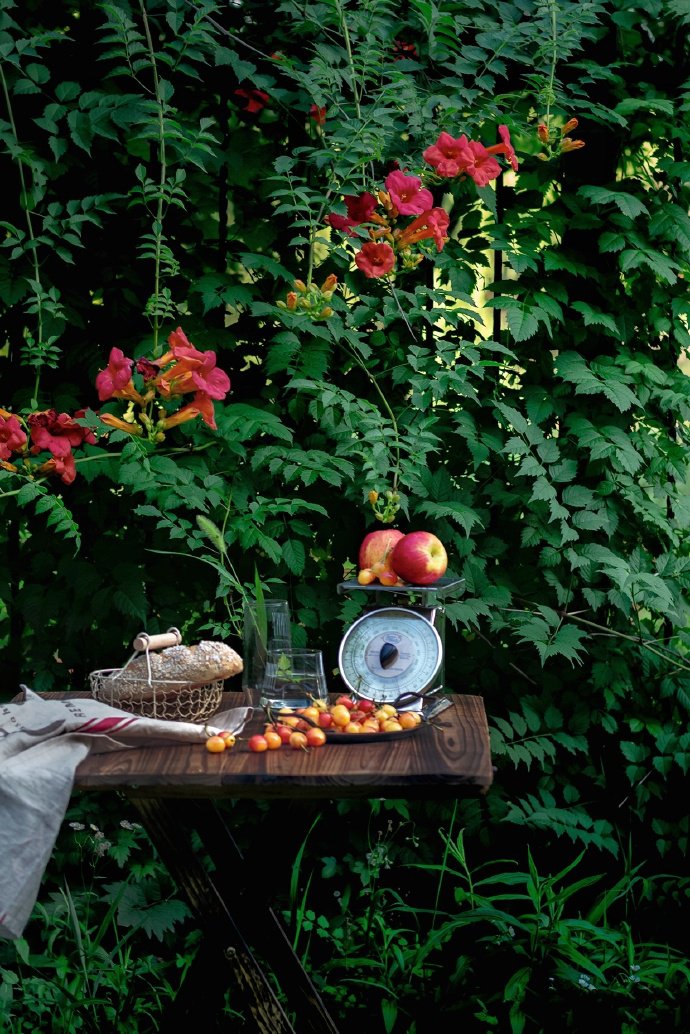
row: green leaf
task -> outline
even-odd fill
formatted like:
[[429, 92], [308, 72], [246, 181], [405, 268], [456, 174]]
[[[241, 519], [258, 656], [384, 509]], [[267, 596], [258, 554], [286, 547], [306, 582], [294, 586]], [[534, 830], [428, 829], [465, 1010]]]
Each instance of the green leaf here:
[[588, 185], [580, 188], [578, 194], [597, 205], [614, 203], [624, 215], [631, 219], [643, 214], [647, 216], [648, 210], [645, 204], [633, 195], [622, 191], [614, 191], [601, 187]]
[[85, 114], [75, 110], [68, 112], [67, 121], [75, 144], [90, 155], [94, 135], [93, 126], [90, 118]]
[[506, 313], [509, 329], [516, 343], [526, 340], [535, 335], [538, 330], [539, 324], [531, 308], [525, 304], [521, 304], [516, 306], [508, 308]]
[[234, 403], [225, 406], [217, 418], [218, 425], [225, 436], [235, 437], [240, 441], [245, 441], [255, 437], [263, 437], [269, 435], [289, 443], [293, 438], [292, 432], [284, 425], [279, 416], [264, 408], [258, 407], [245, 403]]
[[586, 653], [588, 632], [575, 626], [566, 624], [557, 631], [551, 643], [544, 647], [540, 653], [543, 662], [550, 657], [560, 656], [564, 657], [572, 663], [582, 663], [582, 655]]
[[112, 598], [113, 606], [125, 616], [135, 618], [140, 621], [144, 621], [146, 617], [147, 613], [146, 601], [140, 586], [132, 586], [125, 590], [124, 588], [116, 589], [113, 593]]
[[556, 498], [556, 490], [545, 477], [538, 477], [534, 483], [532, 493], [530, 497], [530, 501], [537, 500], [548, 500]]
[[563, 352], [556, 358], [556, 368], [558, 373], [565, 381], [576, 384], [576, 394], [603, 394], [622, 412], [640, 405], [639, 398], [622, 382], [622, 373], [609, 366], [606, 377], [600, 376], [591, 369], [583, 358], [579, 354], [572, 352]]
[[[238, 257], [247, 270], [254, 271], [264, 271], [277, 278], [290, 282], [294, 279], [294, 275], [278, 261], [271, 257], [266, 255], [252, 252], [242, 252]], [[270, 311], [275, 311], [272, 306]], [[260, 303], [254, 303], [258, 306]]]
[[469, 507], [454, 501], [435, 502], [431, 501], [425, 501], [418, 506], [419, 511], [435, 519], [446, 517], [460, 525], [468, 537], [475, 526], [483, 527], [483, 523], [478, 512]]
[[191, 290], [200, 294], [202, 298], [204, 315], [216, 308], [223, 306], [234, 308], [248, 305], [253, 299], [251, 288], [247, 285], [231, 281], [227, 277], [220, 274], [209, 273], [196, 280], [191, 286]]
[[[672, 117], [676, 112], [672, 101], [658, 96], [649, 98], [641, 96], [639, 97], [628, 97], [617, 103], [615, 109], [618, 114], [626, 116], [640, 111], [664, 114]], [[672, 0], [668, 5], [669, 9], [675, 8], [684, 8], [686, 12], [690, 14], [690, 7], [687, 0]]]
[[238, 57], [234, 51], [222, 46], [216, 46], [214, 49], [215, 62], [217, 66], [230, 66], [239, 82], [247, 80], [252, 81], [256, 74], [257, 69], [255, 65]]
[[663, 280], [670, 284], [675, 284], [677, 280], [676, 272], [677, 265], [660, 252], [649, 249], [625, 249], [620, 256], [620, 265], [622, 272], [637, 268], [642, 265], [646, 265]]
[[563, 489], [562, 497], [564, 504], [573, 507], [591, 507], [595, 498], [593, 491], [588, 488], [578, 485], [570, 485]]
[[498, 403], [497, 407], [500, 412], [508, 421], [508, 425], [514, 428], [518, 433], [526, 435], [529, 431], [530, 425], [527, 419], [516, 409], [503, 403]]
[[284, 542], [282, 548], [282, 556], [287, 566], [294, 575], [299, 575], [303, 574], [305, 568], [306, 556], [304, 544], [299, 540], [291, 538], [287, 538]]
[[573, 526], [584, 530], [595, 531], [610, 528], [610, 520], [604, 511], [585, 511], [573, 514], [571, 519]]
[[622, 336], [621, 332], [614, 318], [608, 314], [593, 308], [585, 302], [576, 302], [571, 303], [571, 308], [582, 313], [585, 326], [597, 325], [602, 326], [611, 333], [612, 336], [620, 339]]
[[26, 482], [20, 489], [17, 496], [17, 501], [19, 505], [23, 506], [32, 501], [42, 494], [41, 489], [33, 482]]
[[476, 189], [477, 195], [482, 201], [492, 214], [495, 220], [498, 220], [497, 204], [496, 199], [496, 192], [494, 188], [488, 185], [484, 187], [477, 186]]
[[468, 628], [479, 628], [481, 617], [490, 617], [491, 609], [487, 600], [476, 598], [472, 598], [457, 602], [447, 603], [445, 608], [447, 618], [453, 626], [462, 625]]

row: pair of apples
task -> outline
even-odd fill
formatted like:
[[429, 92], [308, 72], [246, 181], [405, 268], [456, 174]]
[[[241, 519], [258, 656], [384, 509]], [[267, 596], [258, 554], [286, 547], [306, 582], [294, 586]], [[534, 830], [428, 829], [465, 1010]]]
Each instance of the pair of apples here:
[[378, 579], [381, 584], [389, 586], [407, 584], [423, 586], [433, 584], [445, 574], [448, 562], [447, 552], [441, 541], [434, 534], [424, 531], [414, 531], [407, 534], [395, 529], [383, 529], [367, 533], [360, 546], [358, 556], [358, 584], [370, 584]]

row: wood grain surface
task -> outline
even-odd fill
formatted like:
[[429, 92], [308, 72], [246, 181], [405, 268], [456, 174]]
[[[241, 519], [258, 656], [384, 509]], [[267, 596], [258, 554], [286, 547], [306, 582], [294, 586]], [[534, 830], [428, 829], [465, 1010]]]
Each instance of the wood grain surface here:
[[[253, 754], [246, 744], [250, 735], [263, 730], [264, 712], [257, 712], [245, 728], [235, 747], [220, 754], [211, 754], [201, 745], [180, 745], [129, 749], [85, 758], [76, 773], [75, 790], [124, 790], [128, 796], [155, 797], [221, 797], [268, 798], [308, 797], [391, 796], [471, 796], [486, 793], [493, 780], [487, 721], [482, 697], [448, 693], [453, 705], [409, 737], [365, 743], [331, 743], [310, 751], [295, 750], [284, 745], [278, 750]], [[220, 708], [221, 712], [245, 704], [241, 694], [224, 694]]]

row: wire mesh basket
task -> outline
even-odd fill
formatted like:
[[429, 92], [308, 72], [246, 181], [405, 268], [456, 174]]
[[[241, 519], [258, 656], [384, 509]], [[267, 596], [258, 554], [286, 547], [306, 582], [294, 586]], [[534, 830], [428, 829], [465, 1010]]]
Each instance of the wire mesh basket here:
[[94, 698], [110, 706], [145, 717], [193, 722], [206, 721], [218, 711], [222, 700], [224, 680], [220, 679], [201, 684], [146, 679], [127, 675], [126, 668], [112, 668], [92, 672], [89, 677], [90, 688]]
[[[134, 653], [123, 667], [97, 670], [88, 675], [92, 696], [101, 702], [118, 709], [149, 718], [196, 722], [206, 721], [219, 711], [225, 679], [219, 678], [199, 682], [167, 680], [155, 677], [152, 667], [152, 651], [182, 644], [179, 629], [172, 627], [164, 634], [152, 635], [142, 631], [133, 641]], [[143, 667], [139, 659], [145, 660]]]

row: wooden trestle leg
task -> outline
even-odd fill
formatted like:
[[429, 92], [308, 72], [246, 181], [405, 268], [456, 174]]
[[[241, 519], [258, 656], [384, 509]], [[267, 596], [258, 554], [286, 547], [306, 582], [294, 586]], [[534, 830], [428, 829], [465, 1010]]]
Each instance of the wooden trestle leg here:
[[[219, 983], [224, 964], [233, 984], [233, 1007], [252, 1019], [257, 1034], [338, 1034], [338, 1029], [288, 940], [284, 927], [266, 899], [265, 889], [252, 885], [252, 874], [221, 814], [210, 799], [153, 799], [131, 795], [131, 801], [161, 859], [198, 920], [204, 936], [204, 946], [188, 974], [181, 993], [180, 1008], [184, 999], [208, 1003], [210, 998], [217, 998], [220, 1010], [225, 989]], [[294, 1026], [278, 998], [272, 982], [254, 955], [254, 951], [267, 964], [285, 996], [290, 1014], [294, 1016]], [[198, 833], [206, 858], [193, 847], [192, 832]], [[237, 1023], [228, 1019], [228, 1030]]]

